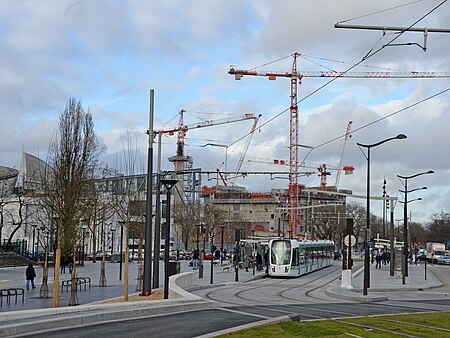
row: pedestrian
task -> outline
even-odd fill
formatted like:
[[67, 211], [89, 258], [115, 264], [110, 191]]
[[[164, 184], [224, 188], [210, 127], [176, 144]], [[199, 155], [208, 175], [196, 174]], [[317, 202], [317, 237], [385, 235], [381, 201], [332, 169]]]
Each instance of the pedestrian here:
[[30, 263], [27, 268], [26, 271], [26, 289], [29, 290], [30, 281], [31, 283], [32, 289], [35, 289], [34, 280], [35, 276], [36, 278], [36, 273], [34, 268], [32, 264]]
[[377, 268], [381, 269], [381, 263], [382, 259], [380, 254], [378, 252], [375, 258], [376, 264], [376, 269], [379, 269]]
[[192, 261], [193, 266], [193, 270], [197, 270], [198, 268], [198, 262], [199, 254], [197, 250], [194, 250], [192, 257], [193, 263]]
[[263, 259], [264, 257], [264, 263], [266, 267], [266, 271], [264, 272], [268, 273], [269, 271], [269, 253], [268, 249], [267, 249], [264, 254]]
[[71, 274], [73, 270], [73, 258], [71, 257], [69, 257], [69, 265], [68, 263], [69, 273]]
[[257, 251], [256, 258], [257, 270], [260, 271], [264, 270], [263, 269], [263, 265], [262, 263], [263, 259], [260, 253], [258, 252]]
[[67, 259], [63, 256], [62, 255], [60, 262], [61, 274], [63, 274], [64, 273], [65, 275], [65, 270], [66, 264], [65, 266], [66, 260]]

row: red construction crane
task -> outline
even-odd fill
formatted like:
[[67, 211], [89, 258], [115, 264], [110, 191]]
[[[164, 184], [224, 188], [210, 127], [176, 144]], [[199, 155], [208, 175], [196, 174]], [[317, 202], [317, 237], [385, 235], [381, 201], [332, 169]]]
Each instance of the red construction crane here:
[[[352, 174], [355, 169], [353, 166], [347, 166], [349, 165], [341, 166], [330, 166], [326, 164], [317, 164], [304, 162], [300, 162], [298, 167], [306, 168], [310, 168], [318, 170], [320, 179], [320, 186], [325, 188], [326, 184], [326, 177], [332, 174], [327, 170], [334, 170], [343, 171], [347, 174]], [[278, 165], [289, 166], [289, 161], [287, 160], [278, 159], [256, 158], [247, 160], [250, 162], [273, 164]]]
[[250, 75], [253, 76], [262, 76], [266, 77], [270, 80], [274, 80], [278, 77], [290, 78], [291, 82], [290, 91], [290, 142], [289, 147], [290, 155], [289, 166], [290, 164], [289, 191], [289, 229], [291, 233], [297, 235], [297, 227], [299, 223], [298, 200], [299, 191], [298, 178], [299, 159], [298, 158], [298, 121], [297, 88], [303, 77], [323, 77], [366, 78], [427, 78], [450, 77], [450, 73], [424, 72], [346, 72], [324, 71], [297, 71], [297, 59], [301, 54], [296, 52], [291, 55], [293, 58], [292, 70], [289, 72], [260, 72], [253, 70], [239, 70], [231, 66], [228, 74], [234, 75], [236, 80], [240, 80], [244, 76]]

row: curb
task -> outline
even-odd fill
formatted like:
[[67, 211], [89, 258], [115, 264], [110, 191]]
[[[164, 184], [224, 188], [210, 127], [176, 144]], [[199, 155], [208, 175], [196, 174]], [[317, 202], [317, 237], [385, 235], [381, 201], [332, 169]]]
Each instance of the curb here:
[[[33, 334], [40, 332], [46, 332], [68, 328], [66, 320], [70, 319], [70, 328], [93, 325], [119, 320], [125, 320], [134, 319], [152, 316], [169, 314], [207, 309], [218, 307], [218, 302], [213, 302], [183, 301], [175, 303], [170, 301], [157, 301], [150, 303], [136, 304], [141, 302], [133, 302], [124, 307], [121, 303], [119, 306], [110, 306], [92, 305], [80, 306], [72, 311], [58, 311], [55, 309], [48, 309], [51, 311], [35, 310], [28, 310], [26, 316], [20, 315], [20, 318], [15, 318], [11, 315], [3, 321], [7, 323], [0, 325], [0, 337], [10, 337], [18, 335]], [[53, 330], [48, 330], [50, 326]]]
[[331, 297], [345, 300], [349, 300], [365, 302], [380, 302], [389, 300], [387, 296], [373, 296], [367, 295], [367, 296], [360, 294], [355, 294], [355, 292], [335, 287], [332, 287], [325, 290], [325, 294]]
[[216, 337], [222, 335], [255, 327], [259, 327], [260, 326], [280, 323], [284, 322], [288, 322], [292, 320], [290, 316], [286, 315], [282, 316], [259, 321], [239, 326], [210, 333], [203, 335], [195, 337], [198, 338], [205, 338]]

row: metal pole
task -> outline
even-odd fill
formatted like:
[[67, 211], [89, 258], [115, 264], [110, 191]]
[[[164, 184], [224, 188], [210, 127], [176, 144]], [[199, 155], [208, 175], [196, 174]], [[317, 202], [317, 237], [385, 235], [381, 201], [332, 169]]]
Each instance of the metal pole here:
[[114, 244], [114, 236], [115, 230], [111, 229], [112, 236], [111, 249], [111, 255], [113, 254]]
[[155, 206], [155, 231], [154, 248], [155, 252], [153, 264], [153, 288], [159, 288], [159, 254], [161, 247], [160, 243], [161, 231], [161, 190], [161, 181], [160, 183], [161, 175], [161, 155], [162, 139], [162, 135], [160, 132], [158, 135], [158, 144], [157, 167], [156, 197]]
[[168, 299], [169, 297], [169, 256], [170, 234], [170, 201], [171, 197], [170, 194], [170, 190], [166, 185], [166, 216], [165, 233], [165, 237], [164, 254], [165, 252], [164, 261], [164, 270], [165, 274], [164, 279], [164, 299]]
[[222, 266], [223, 263], [224, 246], [224, 230], [225, 226], [223, 224], [221, 227], [221, 257], [220, 262]]
[[122, 278], [122, 272], [123, 254], [123, 221], [120, 221], [121, 230], [120, 239], [120, 258], [119, 275], [119, 279], [121, 282]]
[[407, 184], [408, 180], [406, 179], [405, 178], [405, 182], [404, 209], [404, 227], [403, 225], [404, 233], [404, 244], [403, 248], [404, 258], [404, 269], [403, 273], [405, 277], [408, 277], [408, 225], [407, 204], [408, 206], [407, 189]]
[[390, 276], [394, 276], [394, 266], [395, 268], [394, 262], [395, 258], [394, 253], [394, 202], [393, 200], [390, 204], [390, 253]]
[[[148, 150], [147, 173], [147, 192], [146, 211], [145, 242], [144, 264], [143, 281], [143, 288], [142, 295], [147, 296], [151, 295], [151, 288], [152, 266], [151, 262], [152, 258], [152, 205], [153, 187], [152, 183], [153, 171], [153, 142], [154, 134], [153, 130], [154, 108], [154, 90], [150, 89], [150, 102], [148, 138]], [[155, 255], [159, 255], [159, 253], [155, 253]]]
[[210, 284], [213, 284], [213, 264], [214, 260], [213, 243], [213, 235], [211, 238], [211, 265], [210, 280]]
[[33, 235], [32, 248], [32, 252], [33, 260], [36, 260], [35, 249], [35, 233], [36, 225], [32, 225], [33, 229]]
[[370, 253], [368, 239], [369, 241], [370, 221], [370, 147], [367, 147], [368, 152], [367, 155], [367, 195], [366, 214], [365, 245], [364, 275], [363, 288], [363, 295], [368, 295], [368, 290], [367, 290], [370, 286], [370, 256], [369, 258]]

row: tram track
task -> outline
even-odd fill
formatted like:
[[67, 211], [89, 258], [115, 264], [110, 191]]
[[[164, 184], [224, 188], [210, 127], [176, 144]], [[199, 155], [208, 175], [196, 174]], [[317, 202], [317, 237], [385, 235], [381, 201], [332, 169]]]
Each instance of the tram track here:
[[[261, 299], [255, 300], [255, 297], [246, 296], [246, 293], [250, 292], [254, 293], [256, 289], [260, 289], [287, 283], [292, 283], [293, 280], [300, 280], [301, 285], [296, 285], [292, 287], [289, 287], [276, 293], [277, 297], [286, 299], [292, 301], [301, 301], [300, 299], [289, 297], [282, 294], [291, 291], [295, 289], [304, 287], [305, 286], [316, 282], [324, 278], [323, 274], [311, 280], [303, 281], [301, 279], [309, 275], [316, 274], [320, 271], [323, 271], [329, 267], [323, 269], [314, 271], [312, 274], [304, 275], [297, 278], [291, 278], [282, 280], [278, 279], [269, 280], [265, 279], [264, 281], [245, 285], [245, 288], [235, 293], [233, 297], [243, 301], [247, 305], [250, 303], [261, 303]], [[219, 290], [213, 290], [204, 295], [205, 298], [227, 304], [237, 305], [236, 302], [225, 300], [221, 297], [214, 296], [217, 294], [231, 288], [237, 288], [233, 285]], [[328, 284], [339, 278], [341, 276], [337, 276], [332, 280], [328, 281], [313, 289], [309, 290], [304, 294], [311, 298], [317, 298], [309, 295], [309, 292]], [[328, 274], [333, 274], [341, 269], [338, 267], [328, 272]], [[267, 302], [273, 304], [274, 301]]]
[[[277, 295], [278, 296], [285, 299], [294, 300], [298, 300], [291, 297], [285, 296], [284, 294], [298, 288], [303, 287], [303, 286], [317, 281], [323, 279], [323, 276], [322, 276], [303, 284], [300, 286], [295, 286], [291, 288], [278, 292]], [[331, 280], [305, 292], [304, 295], [310, 298], [323, 300], [319, 298], [311, 296], [310, 293], [336, 280], [342, 276], [337, 275], [339, 276], [335, 277]], [[337, 271], [342, 269], [339, 267], [330, 272], [330, 274], [334, 274]]]

